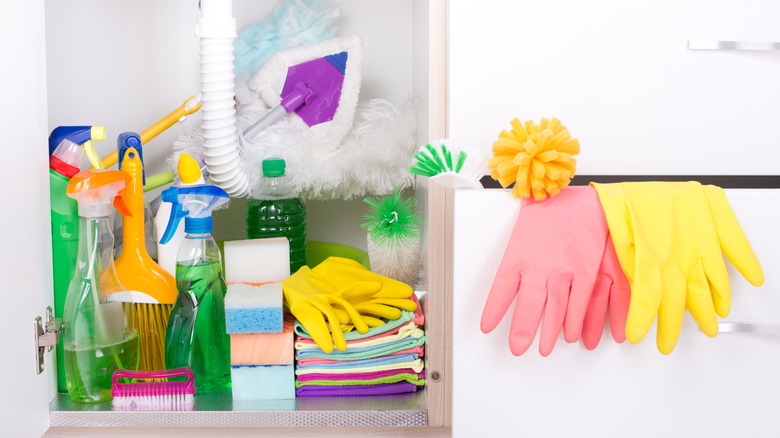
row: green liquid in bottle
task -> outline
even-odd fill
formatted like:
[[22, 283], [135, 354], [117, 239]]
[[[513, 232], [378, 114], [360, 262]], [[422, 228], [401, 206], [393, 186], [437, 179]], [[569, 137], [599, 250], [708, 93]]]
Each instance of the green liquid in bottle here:
[[168, 369], [184, 366], [188, 366], [193, 370], [197, 393], [206, 393], [224, 388], [230, 383], [230, 339], [225, 328], [224, 298], [226, 287], [221, 275], [221, 267], [218, 261], [192, 265], [186, 262], [177, 264], [176, 269], [177, 286], [179, 293], [172, 309], [166, 334], [166, 344], [165, 361]]
[[264, 200], [250, 199], [247, 204], [246, 211], [247, 234], [249, 239], [277, 237], [285, 237], [289, 238], [290, 258], [290, 272], [295, 273], [301, 267], [306, 264], [306, 216], [305, 207], [300, 198]]
[[139, 337], [137, 331], [125, 331], [123, 341], [109, 345], [99, 345], [93, 338], [79, 344], [64, 345], [65, 358], [64, 362], [69, 378], [67, 382], [68, 393], [75, 402], [93, 403], [111, 400], [112, 373], [118, 368], [131, 369], [137, 369], [139, 346]]

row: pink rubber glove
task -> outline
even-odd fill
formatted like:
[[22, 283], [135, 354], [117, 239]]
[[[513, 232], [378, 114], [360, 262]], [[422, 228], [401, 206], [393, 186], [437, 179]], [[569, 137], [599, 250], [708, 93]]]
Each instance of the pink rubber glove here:
[[592, 291], [598, 275], [607, 240], [608, 230], [604, 213], [595, 190], [588, 186], [566, 187], [556, 196], [536, 202], [524, 199], [503, 258], [490, 291], [481, 319], [481, 330], [487, 334], [496, 327], [512, 303], [517, 298], [509, 336], [510, 351], [515, 355], [522, 355], [533, 341], [540, 321], [544, 312], [539, 349], [544, 357], [552, 350], [563, 326], [566, 342], [575, 342], [581, 337], [585, 316]]
[[601, 262], [600, 270], [590, 298], [583, 325], [582, 334], [583, 343], [588, 350], [593, 350], [598, 344], [602, 335], [607, 308], [609, 308], [611, 335], [618, 344], [626, 341], [625, 329], [630, 300], [630, 284], [622, 270], [610, 234], [608, 238]]

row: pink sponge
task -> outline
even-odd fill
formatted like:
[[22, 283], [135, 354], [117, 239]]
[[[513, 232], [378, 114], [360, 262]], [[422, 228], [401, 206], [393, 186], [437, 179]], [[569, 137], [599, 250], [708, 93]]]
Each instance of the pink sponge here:
[[294, 363], [294, 339], [293, 335], [294, 319], [290, 314], [284, 314], [283, 331], [280, 333], [263, 333], [231, 334], [231, 366], [260, 365], [290, 365]]

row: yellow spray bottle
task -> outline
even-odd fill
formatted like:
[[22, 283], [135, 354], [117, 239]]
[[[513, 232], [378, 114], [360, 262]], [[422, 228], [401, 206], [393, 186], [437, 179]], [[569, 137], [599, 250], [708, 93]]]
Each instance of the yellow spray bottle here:
[[130, 175], [131, 182], [127, 189], [126, 202], [131, 215], [123, 217], [123, 251], [115, 262], [117, 274], [122, 284], [133, 293], [138, 318], [141, 348], [139, 368], [143, 370], [165, 370], [164, 348], [166, 330], [171, 308], [177, 297], [177, 291], [175, 278], [159, 266], [150, 256], [146, 248], [145, 239], [143, 184], [143, 166], [137, 150], [131, 146], [125, 151], [121, 169]]

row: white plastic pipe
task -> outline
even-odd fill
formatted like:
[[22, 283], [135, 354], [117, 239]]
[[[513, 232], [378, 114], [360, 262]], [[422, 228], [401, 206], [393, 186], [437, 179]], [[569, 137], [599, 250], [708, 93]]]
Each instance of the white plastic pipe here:
[[236, 21], [232, 16], [232, 0], [200, 0], [201, 14], [197, 24], [197, 33], [200, 38], [201, 72], [201, 112], [206, 164], [209, 175], [216, 185], [222, 188], [232, 197], [242, 197], [248, 195], [249, 185], [247, 175], [241, 171], [238, 137], [234, 104], [233, 42], [237, 35]]

